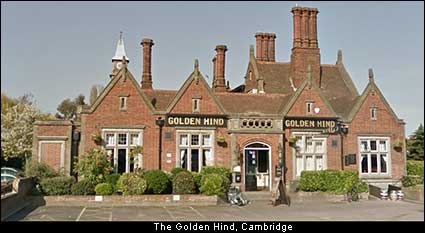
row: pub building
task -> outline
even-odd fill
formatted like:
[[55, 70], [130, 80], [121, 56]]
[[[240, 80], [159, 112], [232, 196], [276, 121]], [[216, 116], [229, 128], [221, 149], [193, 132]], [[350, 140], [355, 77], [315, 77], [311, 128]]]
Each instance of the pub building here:
[[[115, 55], [112, 59], [113, 67], [110, 77], [104, 80], [107, 84], [94, 103], [87, 107], [80, 107], [76, 120], [38, 121], [35, 126], [33, 156], [58, 170], [62, 169], [67, 174], [71, 174], [73, 162], [93, 148], [105, 147], [111, 162], [119, 173], [131, 172], [136, 168], [170, 170], [178, 166], [198, 173], [203, 166], [225, 166], [233, 172], [233, 185], [238, 186], [244, 191], [273, 190], [276, 180], [282, 179], [287, 186], [299, 179], [302, 171], [321, 170], [357, 170], [361, 179], [378, 185], [396, 183], [405, 173], [404, 121], [398, 118], [375, 83], [372, 69], [369, 70], [368, 84], [360, 94], [343, 64], [342, 50], [337, 51], [336, 64], [322, 64], [317, 34], [317, 9], [297, 6], [292, 8], [293, 20], [293, 35], [290, 62], [275, 61], [275, 33], [255, 33], [256, 48], [249, 46], [248, 61], [242, 84], [233, 88], [225, 81], [225, 61], [227, 45], [217, 45], [213, 59], [213, 78], [211, 86], [206, 81], [196, 59], [193, 70], [185, 80], [181, 77], [170, 77], [182, 80], [183, 84], [178, 90], [153, 89], [152, 62], [152, 51], [154, 44], [153, 39], [143, 39], [141, 43], [143, 60], [141, 82], [133, 76], [127, 66], [130, 61], [126, 55], [122, 34], [118, 41]], [[137, 145], [143, 148], [132, 163], [129, 154]], [[100, 143], [93, 140], [93, 134], [103, 138]], [[395, 146], [401, 142], [401, 148]]]

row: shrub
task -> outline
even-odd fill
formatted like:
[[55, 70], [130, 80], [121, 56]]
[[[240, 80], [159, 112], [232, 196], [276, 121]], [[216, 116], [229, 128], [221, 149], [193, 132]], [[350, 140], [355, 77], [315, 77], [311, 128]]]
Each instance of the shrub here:
[[174, 179], [174, 178], [178, 173], [183, 172], [187, 172], [191, 173], [189, 171], [183, 168], [179, 167], [176, 167], [172, 169], [171, 172], [172, 179]]
[[203, 194], [210, 195], [221, 195], [225, 193], [226, 189], [223, 187], [224, 179], [222, 175], [212, 173], [207, 175], [202, 178], [202, 184], [200, 188], [200, 192]]
[[111, 184], [114, 189], [114, 192], [118, 191], [117, 190], [117, 183], [121, 175], [117, 173], [113, 173], [111, 174], [110, 174], [105, 177], [106, 183], [107, 183]]
[[223, 177], [223, 188], [227, 191], [231, 183], [232, 177], [230, 170], [224, 167], [216, 166], [203, 166], [200, 173], [201, 177], [201, 187], [203, 182], [202, 181], [203, 179], [211, 174], [217, 174]]
[[106, 150], [102, 149], [94, 149], [81, 157], [75, 167], [75, 172], [79, 173], [79, 176], [86, 180], [89, 180], [95, 184], [101, 183], [105, 181], [105, 178], [112, 170], [109, 159], [107, 155]]
[[59, 175], [58, 174], [58, 173], [54, 171], [51, 167], [43, 163], [39, 163], [39, 162], [33, 159], [32, 159], [26, 163], [25, 168], [25, 176], [33, 178], [35, 184], [39, 184], [43, 179], [47, 178], [51, 178]]
[[424, 161], [407, 161], [406, 168], [407, 166], [407, 175], [414, 175], [424, 177]]
[[146, 190], [147, 186], [147, 183], [145, 179], [134, 173], [126, 173], [122, 175], [121, 175], [117, 183], [117, 188], [122, 191], [123, 195], [139, 195], [143, 194]]
[[41, 181], [41, 187], [44, 194], [49, 195], [66, 195], [71, 194], [71, 188], [74, 183], [75, 183], [75, 179], [76, 178], [67, 176], [68, 177], [62, 176], [58, 177], [48, 178], [46, 178]]
[[337, 194], [357, 193], [362, 192], [367, 192], [368, 188], [367, 184], [359, 180], [357, 171], [353, 171], [347, 170], [343, 171], [337, 170], [336, 171], [330, 170], [326, 170], [322, 171], [303, 171], [301, 174], [301, 178], [299, 182], [299, 189], [303, 191], [311, 192], [316, 191], [329, 192]]
[[96, 195], [109, 195], [113, 194], [114, 190], [114, 186], [109, 183], [101, 183], [97, 185], [96, 185], [95, 189]]
[[415, 186], [419, 184], [423, 184], [424, 182], [424, 178], [420, 176], [414, 175], [409, 175], [407, 176], [403, 176], [401, 180], [402, 182], [403, 187], [406, 187]]
[[202, 177], [200, 173], [195, 172], [191, 172], [196, 188], [196, 192], [198, 193], [201, 186], [201, 179]]
[[82, 180], [72, 185], [71, 191], [72, 195], [94, 195], [95, 193], [95, 185], [92, 181], [86, 180]]
[[181, 172], [176, 174], [172, 182], [173, 189], [172, 192], [174, 194], [192, 194], [196, 192], [196, 187], [191, 173], [189, 172]]
[[147, 193], [161, 194], [162, 193], [170, 193], [172, 188], [172, 186], [167, 174], [160, 170], [149, 170], [144, 173], [144, 177], [146, 180], [148, 186], [147, 189]]

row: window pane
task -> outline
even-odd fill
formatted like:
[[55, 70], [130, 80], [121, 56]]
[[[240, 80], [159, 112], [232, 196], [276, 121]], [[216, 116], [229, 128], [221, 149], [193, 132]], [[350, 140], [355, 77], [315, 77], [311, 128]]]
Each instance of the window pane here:
[[361, 157], [361, 172], [364, 173], [368, 173], [368, 163], [367, 154], [362, 154]]
[[214, 160], [211, 153], [210, 149], [204, 149], [203, 152], [203, 166], [214, 166]]
[[193, 150], [191, 150], [191, 171], [198, 172], [199, 170], [199, 150], [195, 149]]
[[323, 170], [323, 156], [316, 156], [316, 170]]
[[188, 145], [188, 135], [184, 134], [185, 135], [180, 135], [180, 145]]
[[387, 155], [385, 154], [380, 154], [381, 172], [382, 173], [387, 173]]
[[314, 165], [314, 161], [313, 156], [306, 156], [306, 170], [309, 171], [313, 170], [315, 169]]
[[297, 156], [296, 159], [296, 176], [300, 176], [302, 171], [304, 170], [303, 167], [303, 160], [302, 156]]
[[131, 140], [131, 145], [140, 145], [139, 134], [131, 134], [130, 137], [131, 137], [130, 142]]
[[210, 135], [203, 135], [202, 137], [203, 141], [202, 145], [205, 146], [210, 146], [211, 144], [210, 139], [211, 139]]
[[126, 149], [118, 149], [118, 166], [117, 164], [118, 173], [121, 174], [126, 172], [126, 163], [127, 165], [126, 156]]
[[180, 150], [180, 164], [181, 168], [187, 169], [187, 149], [184, 149]]
[[377, 156], [377, 154], [371, 154], [371, 172], [373, 173], [377, 173], [378, 171]]
[[258, 172], [264, 173], [268, 171], [268, 151], [261, 150], [263, 151], [258, 151]]
[[313, 144], [312, 137], [307, 137], [306, 140], [306, 153], [313, 153]]
[[387, 150], [387, 145], [386, 141], [382, 140], [381, 139], [379, 146], [379, 151], [382, 152], [386, 152]]
[[191, 135], [191, 145], [199, 145], [199, 135]]
[[106, 134], [106, 138], [107, 146], [114, 146], [115, 144], [115, 134], [111, 133], [112, 134], [107, 133], [109, 134]]
[[377, 151], [377, 141], [375, 140], [371, 140], [370, 143], [370, 150], [373, 151]]
[[[130, 170], [130, 172], [133, 172], [134, 170], [134, 164], [136, 159], [134, 157], [130, 156], [129, 155]], [[130, 154], [133, 150], [132, 148], [130, 151]]]
[[118, 134], [118, 145], [126, 145], [127, 143], [127, 134]]
[[324, 152], [323, 141], [315, 141], [315, 152], [318, 153], [322, 153]]
[[361, 152], [364, 152], [368, 151], [368, 150], [367, 143], [368, 145], [367, 141], [361, 141]]
[[302, 136], [296, 136], [297, 139], [296, 146], [302, 150], [299, 151], [303, 152], [304, 150], [304, 146], [302, 138]]

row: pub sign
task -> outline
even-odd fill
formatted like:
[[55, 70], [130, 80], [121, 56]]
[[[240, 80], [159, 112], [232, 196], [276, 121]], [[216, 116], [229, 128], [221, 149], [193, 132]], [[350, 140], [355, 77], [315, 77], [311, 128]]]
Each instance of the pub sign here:
[[185, 114], [170, 114], [166, 116], [166, 125], [169, 126], [198, 127], [226, 127], [227, 125], [227, 119], [225, 115], [205, 115]]
[[340, 130], [340, 123], [337, 118], [325, 118], [293, 117], [285, 117], [284, 120], [284, 127], [288, 129], [318, 129], [322, 131], [322, 133], [327, 133], [331, 134], [338, 133]]

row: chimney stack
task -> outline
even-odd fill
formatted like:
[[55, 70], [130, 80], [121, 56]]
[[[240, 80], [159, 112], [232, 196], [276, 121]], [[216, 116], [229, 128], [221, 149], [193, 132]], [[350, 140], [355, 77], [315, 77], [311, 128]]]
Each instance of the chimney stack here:
[[261, 33], [259, 32], [255, 34], [256, 40], [256, 48], [257, 46], [256, 57], [259, 62], [260, 61], [275, 62], [275, 40], [276, 36], [275, 33]]
[[317, 16], [318, 12], [317, 8], [299, 7], [297, 6], [292, 8], [293, 18], [293, 25], [294, 29], [293, 36], [293, 48], [299, 47], [308, 48], [318, 48], [317, 31]]
[[214, 66], [216, 70], [215, 72], [216, 74], [213, 81], [213, 90], [217, 92], [224, 92], [226, 91], [225, 72], [225, 53], [227, 49], [226, 45], [217, 45], [215, 50], [216, 52], [216, 60], [212, 62], [215, 62], [215, 66]]
[[152, 78], [151, 69], [152, 47], [154, 43], [152, 39], [151, 39], [146, 38], [142, 40], [141, 44], [143, 48], [143, 69], [141, 87], [143, 89], [152, 89]]

